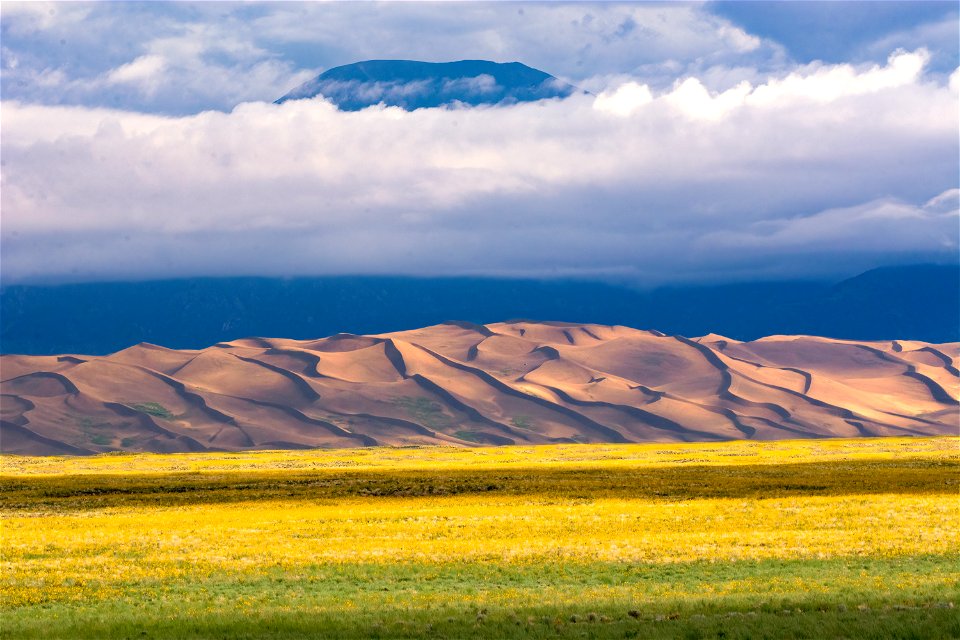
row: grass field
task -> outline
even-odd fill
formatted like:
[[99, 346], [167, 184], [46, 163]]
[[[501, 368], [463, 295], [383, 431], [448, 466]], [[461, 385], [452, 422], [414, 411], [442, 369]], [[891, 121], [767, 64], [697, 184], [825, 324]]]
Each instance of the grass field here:
[[429, 448], [160, 455], [107, 455], [88, 458], [0, 458], [0, 513], [2, 528], [0, 638], [286, 637], [763, 638], [797, 637], [960, 638], [960, 438], [710, 443], [706, 444], [584, 445], [467, 449]]

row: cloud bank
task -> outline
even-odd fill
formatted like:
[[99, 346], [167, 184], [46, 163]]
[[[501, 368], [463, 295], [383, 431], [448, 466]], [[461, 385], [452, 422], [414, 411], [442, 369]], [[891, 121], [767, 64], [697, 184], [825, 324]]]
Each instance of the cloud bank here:
[[240, 105], [231, 111], [176, 117], [78, 106], [40, 106], [8, 101], [2, 103], [2, 278], [5, 283], [49, 279], [108, 279], [231, 274], [281, 275], [358, 273], [616, 276], [649, 284], [683, 280], [845, 275], [883, 263], [956, 260], [958, 235], [958, 70], [948, 82], [925, 75], [926, 51], [897, 52], [884, 65], [805, 65], [761, 83], [742, 82], [724, 91], [710, 91], [699, 77], [682, 78], [665, 91], [631, 80], [602, 94], [496, 108], [403, 110], [378, 107], [345, 114], [321, 99]]

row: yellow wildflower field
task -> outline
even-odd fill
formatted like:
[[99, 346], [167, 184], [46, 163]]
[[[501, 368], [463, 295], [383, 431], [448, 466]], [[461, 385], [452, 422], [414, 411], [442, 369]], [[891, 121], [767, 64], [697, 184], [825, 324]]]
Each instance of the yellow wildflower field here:
[[[314, 616], [313, 632], [424, 636], [426, 627], [406, 627], [407, 621], [429, 626], [445, 620], [454, 635], [467, 623], [438, 611], [470, 611], [471, 630], [496, 611], [500, 622], [550, 619], [551, 634], [576, 622], [578, 606], [609, 613], [580, 612], [622, 637], [620, 625], [707, 622], [659, 608], [763, 612], [770, 603], [844, 603], [851, 597], [908, 612], [937, 606], [948, 612], [960, 584], [960, 437], [708, 443], [704, 444], [574, 445], [464, 449], [426, 448], [102, 456], [83, 458], [0, 457], [0, 517], [2, 552], [0, 599], [4, 635], [32, 635], [43, 620], [71, 620], [70, 635], [123, 635], [132, 625], [150, 625], [177, 612], [215, 621], [176, 635], [245, 635], [264, 616]], [[363, 612], [354, 630], [332, 626], [328, 617], [351, 611]], [[135, 602], [157, 602], [157, 612], [136, 609]]]

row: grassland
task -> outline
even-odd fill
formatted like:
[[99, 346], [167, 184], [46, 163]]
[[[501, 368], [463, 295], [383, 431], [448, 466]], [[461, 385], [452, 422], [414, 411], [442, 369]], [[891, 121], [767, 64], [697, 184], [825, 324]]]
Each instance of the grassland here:
[[158, 455], [109, 455], [81, 458], [0, 457], [0, 513], [2, 528], [0, 638], [278, 637], [563, 637], [620, 638], [809, 637], [960, 638], [960, 499], [960, 437], [650, 445], [576, 445], [469, 449], [427, 448]]

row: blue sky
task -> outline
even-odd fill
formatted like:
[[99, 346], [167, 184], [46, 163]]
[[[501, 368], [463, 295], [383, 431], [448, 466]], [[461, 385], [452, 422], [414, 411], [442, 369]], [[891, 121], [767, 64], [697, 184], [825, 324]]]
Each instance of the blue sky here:
[[736, 2], [722, 1], [709, 4], [708, 9], [714, 14], [728, 19], [751, 33], [776, 42], [785, 48], [791, 59], [798, 62], [849, 62], [880, 61], [893, 46], [911, 49], [923, 46], [932, 52], [930, 68], [950, 74], [956, 67], [960, 42], [957, 31], [959, 5], [955, 2], [917, 0], [913, 2], [837, 1], [782, 0], [778, 1]]
[[[959, 11], [955, 2], [477, 3], [2, 3], [2, 35], [2, 230], [2, 280], [115, 279], [198, 275], [360, 273], [563, 275], [624, 278], [649, 283], [684, 280], [843, 276], [881, 264], [957, 260]], [[332, 66], [376, 58], [518, 60], [591, 90], [595, 96], [499, 109], [402, 113], [381, 107], [344, 115], [320, 100], [271, 106], [270, 101]]]

